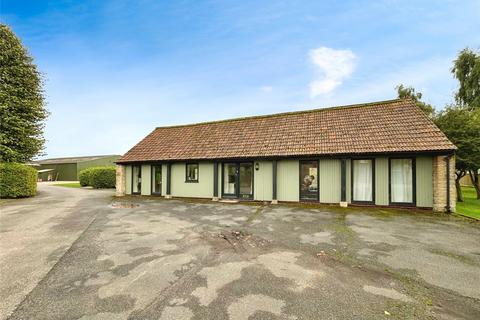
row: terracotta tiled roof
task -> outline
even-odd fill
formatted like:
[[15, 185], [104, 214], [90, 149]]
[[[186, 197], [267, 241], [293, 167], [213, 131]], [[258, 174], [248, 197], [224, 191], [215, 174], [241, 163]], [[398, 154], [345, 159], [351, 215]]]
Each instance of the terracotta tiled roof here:
[[252, 117], [185, 125], [157, 128], [125, 154], [118, 162], [168, 160], [209, 159], [259, 157], [327, 155], [403, 152], [444, 151], [454, 151], [455, 147], [446, 137], [411, 100], [402, 100], [401, 99], [373, 103]]

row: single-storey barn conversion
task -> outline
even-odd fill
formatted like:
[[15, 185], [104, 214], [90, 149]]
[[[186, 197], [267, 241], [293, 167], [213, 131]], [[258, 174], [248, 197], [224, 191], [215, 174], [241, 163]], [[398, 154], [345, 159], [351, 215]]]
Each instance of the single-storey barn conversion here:
[[346, 205], [392, 206], [430, 208], [436, 211], [455, 211], [454, 171], [455, 167], [454, 153], [456, 148], [425, 114], [409, 98], [388, 101], [217, 121], [157, 128], [131, 149], [117, 161], [117, 195], [150, 195], [170, 197], [185, 197], [266, 201], [310, 202]]

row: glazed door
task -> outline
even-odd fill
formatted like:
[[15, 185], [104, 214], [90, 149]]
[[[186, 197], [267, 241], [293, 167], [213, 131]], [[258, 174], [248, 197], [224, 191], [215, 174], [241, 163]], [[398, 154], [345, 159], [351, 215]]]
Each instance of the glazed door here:
[[318, 201], [319, 199], [318, 194], [319, 196], [318, 189], [318, 161], [312, 160], [314, 161], [300, 161], [300, 200], [305, 201]]
[[237, 163], [224, 163], [223, 166], [223, 183], [222, 188], [223, 192], [222, 192], [224, 197], [229, 197], [236, 198], [238, 193], [237, 182], [237, 178], [238, 172], [237, 174], [238, 167]]
[[222, 191], [223, 197], [228, 198], [233, 198], [246, 199], [248, 200], [253, 199], [253, 163], [249, 162], [243, 162], [239, 163], [235, 162], [229, 163], [223, 163], [223, 176]]
[[152, 195], [161, 195], [162, 183], [162, 169], [161, 165], [155, 165], [151, 167], [152, 173], [152, 180], [151, 185], [152, 189], [151, 191]]
[[243, 199], [253, 199], [253, 163], [249, 162], [244, 163], [240, 163], [238, 172], [239, 178], [238, 176], [239, 184], [239, 193], [238, 198]]

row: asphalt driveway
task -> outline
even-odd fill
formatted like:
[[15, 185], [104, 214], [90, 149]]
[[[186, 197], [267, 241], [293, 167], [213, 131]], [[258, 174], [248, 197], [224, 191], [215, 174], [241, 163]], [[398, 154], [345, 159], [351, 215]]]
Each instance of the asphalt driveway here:
[[479, 319], [480, 312], [480, 224], [465, 219], [441, 215], [383, 210], [324, 208], [279, 205], [268, 206], [135, 198], [114, 199], [112, 191], [84, 190], [41, 184], [36, 198], [2, 202], [0, 206], [0, 319], [265, 319], [423, 319]]

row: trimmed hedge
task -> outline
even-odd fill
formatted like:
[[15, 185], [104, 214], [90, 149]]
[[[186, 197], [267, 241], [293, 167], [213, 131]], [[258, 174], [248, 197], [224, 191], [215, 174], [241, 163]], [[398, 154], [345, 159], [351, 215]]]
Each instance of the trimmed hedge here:
[[115, 188], [116, 182], [116, 168], [112, 166], [113, 167], [98, 167], [93, 169], [91, 173], [91, 186], [95, 188]]
[[0, 198], [18, 198], [35, 196], [37, 188], [37, 170], [27, 165], [18, 163], [0, 163]]
[[90, 186], [92, 185], [91, 178], [91, 173], [93, 168], [87, 168], [85, 169], [80, 171], [79, 174], [79, 182], [82, 187]]
[[102, 167], [93, 167], [82, 170], [79, 174], [79, 178], [81, 186], [91, 186], [94, 188], [115, 188], [116, 182], [116, 168], [113, 166], [106, 166]]

